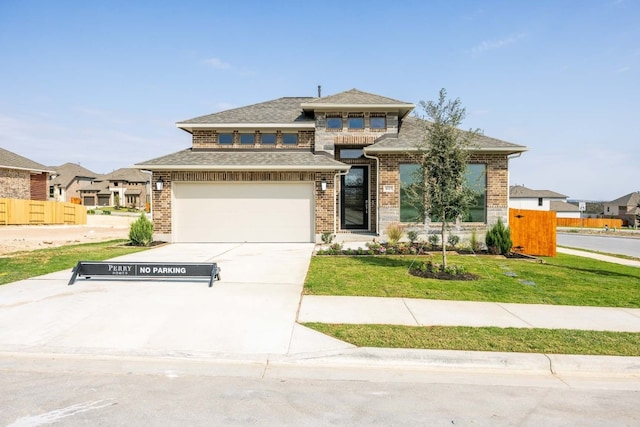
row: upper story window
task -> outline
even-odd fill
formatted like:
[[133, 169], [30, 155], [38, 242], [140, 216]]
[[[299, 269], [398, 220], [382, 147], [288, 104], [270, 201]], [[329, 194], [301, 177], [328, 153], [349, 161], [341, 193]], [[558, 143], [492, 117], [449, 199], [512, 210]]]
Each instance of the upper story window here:
[[344, 148], [339, 150], [339, 155], [341, 159], [359, 159], [363, 157], [363, 149], [359, 148], [357, 149], [345, 148]]
[[348, 121], [348, 128], [351, 129], [364, 129], [364, 116], [361, 114], [349, 114]]
[[254, 143], [254, 134], [240, 134], [240, 143], [243, 144], [249, 144], [253, 145]]
[[327, 129], [338, 130], [342, 130], [343, 126], [342, 119], [342, 117], [336, 116], [328, 116], [327, 119]]
[[543, 198], [538, 198], [538, 206], [543, 206]]
[[386, 129], [386, 117], [383, 115], [372, 115], [370, 118], [370, 128], [373, 129]]
[[262, 144], [276, 144], [276, 134], [274, 133], [262, 133], [261, 136], [261, 140]]
[[218, 135], [218, 143], [224, 145], [229, 144], [227, 145], [233, 144], [233, 134], [231, 133], [222, 133]]
[[298, 144], [298, 137], [297, 133], [286, 133], [282, 135], [283, 139], [283, 144], [290, 145], [294, 145]]

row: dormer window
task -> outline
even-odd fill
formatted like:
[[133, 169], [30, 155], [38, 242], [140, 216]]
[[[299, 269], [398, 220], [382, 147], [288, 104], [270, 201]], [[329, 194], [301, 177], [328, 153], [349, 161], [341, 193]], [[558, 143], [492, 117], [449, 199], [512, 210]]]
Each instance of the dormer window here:
[[370, 128], [373, 129], [386, 129], [386, 116], [384, 115], [377, 115], [379, 114], [374, 115], [372, 114], [370, 118]]
[[364, 118], [363, 114], [349, 114], [348, 121], [348, 128], [351, 129], [364, 129]]
[[233, 134], [229, 133], [222, 133], [218, 135], [218, 143], [222, 145], [229, 145], [233, 144]]
[[246, 144], [253, 145], [254, 143], [254, 134], [240, 134], [240, 143], [243, 144], [248, 145]]
[[341, 116], [328, 116], [327, 119], [327, 129], [334, 130], [342, 130], [343, 127], [342, 118]]
[[297, 145], [298, 143], [298, 137], [297, 133], [287, 133], [282, 135], [283, 139], [283, 144], [288, 145]]

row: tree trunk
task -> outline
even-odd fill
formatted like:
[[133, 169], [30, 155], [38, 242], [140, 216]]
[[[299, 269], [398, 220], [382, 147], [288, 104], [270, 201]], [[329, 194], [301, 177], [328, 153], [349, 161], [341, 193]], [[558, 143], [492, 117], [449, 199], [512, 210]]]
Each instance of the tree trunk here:
[[441, 233], [442, 255], [443, 260], [442, 265], [443, 272], [447, 267], [446, 248], [445, 231], [446, 227], [446, 223], [444, 214], [442, 218]]

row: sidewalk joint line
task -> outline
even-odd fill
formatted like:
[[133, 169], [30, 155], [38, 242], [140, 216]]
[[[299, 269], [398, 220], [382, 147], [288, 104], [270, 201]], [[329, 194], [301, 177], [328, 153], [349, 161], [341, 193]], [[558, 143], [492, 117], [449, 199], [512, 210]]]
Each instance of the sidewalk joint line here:
[[511, 315], [517, 319], [521, 321], [527, 325], [532, 328], [536, 328], [534, 327], [536, 326], [528, 322], [509, 310], [500, 303], [495, 303], [496, 305]]
[[409, 307], [406, 302], [406, 298], [401, 298], [404, 305], [410, 314], [416, 324], [416, 326], [422, 326], [419, 322], [414, 314]]

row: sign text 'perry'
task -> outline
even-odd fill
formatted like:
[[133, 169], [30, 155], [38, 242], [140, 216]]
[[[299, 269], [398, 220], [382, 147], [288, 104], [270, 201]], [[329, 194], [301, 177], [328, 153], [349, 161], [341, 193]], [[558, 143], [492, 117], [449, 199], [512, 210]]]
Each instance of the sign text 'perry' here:
[[215, 280], [220, 280], [220, 270], [216, 263], [165, 263], [109, 262], [80, 261], [73, 270], [73, 275], [68, 285], [73, 285], [78, 277], [82, 277], [89, 278], [95, 276], [110, 277], [121, 277], [123, 276], [135, 278], [194, 278], [205, 277], [210, 279], [210, 288]]

